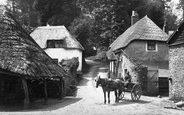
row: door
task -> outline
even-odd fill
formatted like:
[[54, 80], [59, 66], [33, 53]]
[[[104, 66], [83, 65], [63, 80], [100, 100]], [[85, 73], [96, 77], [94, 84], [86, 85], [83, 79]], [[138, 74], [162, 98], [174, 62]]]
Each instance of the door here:
[[149, 95], [157, 95], [158, 93], [158, 70], [157, 69], [155, 70], [148, 70], [148, 74], [146, 75], [148, 75], [147, 84], [147, 90], [149, 91], [147, 91]]

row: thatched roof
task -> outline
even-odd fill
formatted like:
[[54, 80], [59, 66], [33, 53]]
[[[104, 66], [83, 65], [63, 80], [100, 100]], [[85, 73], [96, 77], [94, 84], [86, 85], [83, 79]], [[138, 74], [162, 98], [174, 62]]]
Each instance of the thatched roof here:
[[111, 50], [113, 51], [123, 48], [125, 48], [131, 41], [136, 40], [150, 40], [163, 41], [167, 41], [167, 40], [169, 36], [162, 30], [150, 19], [146, 16], [145, 16], [129, 28], [113, 42], [110, 46]]
[[35, 41], [39, 44], [41, 48], [46, 48], [46, 44], [47, 40], [63, 40], [64, 38], [66, 45], [65, 49], [66, 48], [73, 48], [77, 49], [84, 50], [84, 49], [80, 43], [72, 36], [66, 28], [65, 26], [41, 26], [43, 27], [38, 27], [30, 34]]
[[7, 13], [6, 13], [0, 17], [0, 72], [11, 73], [16, 73], [14, 74], [21, 76], [19, 77], [33, 78], [54, 77], [63, 77], [67, 75], [63, 68], [61, 67], [52, 60], [39, 46], [32, 38], [29, 34], [27, 34], [23, 28], [16, 21], [11, 14]]

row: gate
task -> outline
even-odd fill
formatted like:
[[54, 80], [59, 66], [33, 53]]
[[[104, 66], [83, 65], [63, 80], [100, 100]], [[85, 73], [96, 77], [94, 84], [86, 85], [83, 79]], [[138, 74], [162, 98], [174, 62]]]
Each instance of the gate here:
[[147, 79], [147, 91], [149, 95], [157, 95], [158, 93], [158, 69], [150, 69], [152, 70], [148, 70]]

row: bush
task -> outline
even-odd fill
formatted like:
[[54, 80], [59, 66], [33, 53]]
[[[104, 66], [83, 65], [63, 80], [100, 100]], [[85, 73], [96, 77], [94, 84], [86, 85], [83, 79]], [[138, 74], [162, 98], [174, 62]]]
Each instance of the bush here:
[[95, 56], [88, 57], [87, 59], [95, 61], [104, 61], [102, 62], [106, 61], [106, 51], [101, 51], [103, 52], [100, 52]]

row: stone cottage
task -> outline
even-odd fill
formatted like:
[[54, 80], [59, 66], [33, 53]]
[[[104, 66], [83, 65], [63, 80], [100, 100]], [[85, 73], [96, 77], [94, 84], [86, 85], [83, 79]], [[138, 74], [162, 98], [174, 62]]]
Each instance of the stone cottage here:
[[[140, 82], [142, 85], [143, 91], [146, 92], [151, 95], [156, 95], [159, 93], [163, 93], [163, 91], [168, 92], [168, 84], [167, 80], [168, 74], [168, 47], [166, 43], [168, 39], [168, 35], [157, 26], [150, 18], [146, 16], [139, 20], [138, 19], [138, 14], [134, 11], [132, 17], [131, 23], [132, 21], [132, 26], [130, 27], [113, 42], [110, 46], [110, 50], [107, 52], [107, 56], [110, 61], [113, 53], [115, 55], [117, 59], [115, 63], [115, 67], [113, 71], [115, 71], [115, 76], [120, 78], [124, 78], [126, 72], [129, 71], [132, 77], [132, 82]], [[159, 81], [164, 81], [160, 84]], [[164, 84], [166, 85], [164, 86], [160, 86]], [[111, 62], [112, 63], [115, 61]]]
[[169, 68], [170, 72], [169, 83], [169, 97], [170, 99], [179, 100], [184, 100], [184, 21], [182, 22], [181, 22], [177, 29], [172, 35], [167, 42], [169, 45]]

